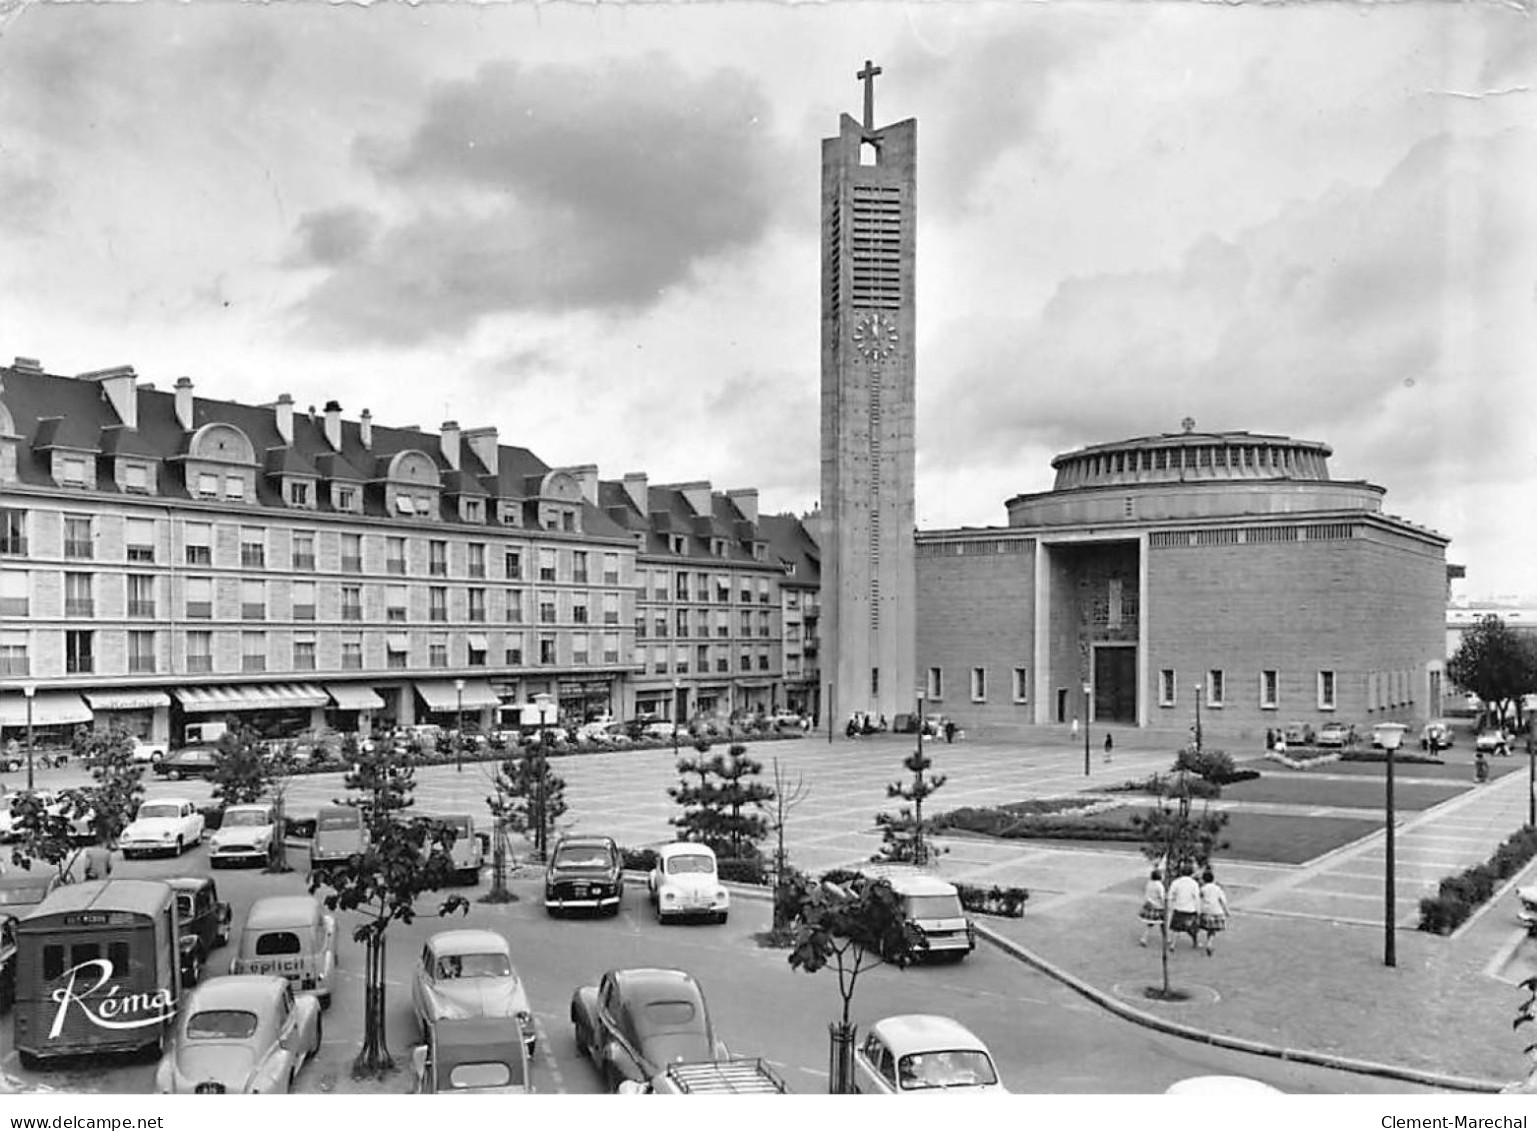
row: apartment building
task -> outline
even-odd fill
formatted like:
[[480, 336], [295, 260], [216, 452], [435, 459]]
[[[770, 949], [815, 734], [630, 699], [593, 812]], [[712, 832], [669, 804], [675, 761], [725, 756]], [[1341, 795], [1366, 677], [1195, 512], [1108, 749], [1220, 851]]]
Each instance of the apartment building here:
[[573, 718], [621, 711], [633, 703], [637, 573], [635, 537], [598, 507], [597, 468], [551, 468], [527, 449], [500, 444], [497, 429], [445, 423], [438, 433], [375, 425], [368, 410], [347, 421], [337, 403], [301, 412], [286, 393], [264, 407], [198, 398], [186, 377], [164, 392], [140, 381], [130, 366], [66, 377], [47, 373], [33, 360], [0, 368], [0, 727], [50, 729], [115, 719], [155, 740], [180, 742], [189, 723], [214, 718], [280, 732], [327, 724], [344, 728], [464, 717], [491, 726], [499, 709], [547, 693]]

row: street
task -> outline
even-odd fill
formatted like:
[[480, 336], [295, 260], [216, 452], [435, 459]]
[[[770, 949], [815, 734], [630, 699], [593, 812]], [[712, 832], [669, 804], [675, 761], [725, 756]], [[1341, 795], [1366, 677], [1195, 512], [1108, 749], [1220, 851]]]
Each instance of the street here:
[[[827, 1026], [839, 1013], [836, 973], [809, 975], [790, 969], [784, 951], [758, 948], [751, 936], [769, 924], [768, 902], [738, 898], [728, 924], [660, 927], [652, 919], [642, 885], [631, 879], [621, 915], [614, 919], [552, 921], [543, 912], [539, 872], [526, 867], [511, 882], [521, 901], [499, 907], [475, 903], [468, 914], [443, 921], [424, 898], [421, 918], [391, 928], [387, 952], [389, 1048], [403, 1066], [416, 1037], [409, 1002], [409, 976], [423, 941], [436, 930], [462, 926], [490, 927], [510, 939], [517, 968], [526, 982], [541, 1037], [533, 1071], [540, 1092], [580, 1094], [602, 1091], [597, 1073], [576, 1053], [568, 1013], [572, 991], [613, 966], [681, 966], [703, 985], [720, 1035], [734, 1054], [765, 1056], [797, 1093], [819, 1093], [826, 1089]], [[1112, 1017], [1048, 978], [984, 945], [963, 962], [898, 970], [880, 967], [860, 975], [852, 1015], [861, 1023], [898, 1013], [942, 1013], [961, 1019], [991, 1046], [1006, 1085], [1019, 1092], [1154, 1093], [1185, 1077], [1212, 1073], [1260, 1078], [1288, 1092], [1399, 1092], [1403, 1083], [1283, 1063], [1165, 1037]], [[298, 1091], [403, 1091], [410, 1085], [405, 1071], [378, 1085], [353, 1083], [347, 1073], [361, 1036], [361, 948], [350, 940], [351, 916], [341, 916], [340, 981], [325, 1022], [323, 1051], [299, 1076]], [[0, 1031], [0, 1072], [11, 1086], [83, 1093], [145, 1093], [153, 1086], [154, 1064], [92, 1061], [24, 1073], [13, 1050], [11, 1026]], [[298, 872], [278, 877], [253, 869], [214, 872], [221, 894], [233, 907], [236, 936], [254, 897], [303, 891], [304, 851], [290, 850]], [[208, 872], [206, 847], [178, 859], [115, 861], [114, 877], [156, 878]], [[211, 957], [208, 974], [226, 973], [234, 943]], [[484, 877], [476, 889], [459, 889], [472, 898], [486, 889]]]

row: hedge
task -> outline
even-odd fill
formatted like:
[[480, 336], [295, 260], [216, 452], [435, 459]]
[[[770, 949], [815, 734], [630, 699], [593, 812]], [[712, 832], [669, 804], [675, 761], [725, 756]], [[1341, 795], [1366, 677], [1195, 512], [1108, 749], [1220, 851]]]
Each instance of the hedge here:
[[[1387, 762], [1387, 751], [1375, 749], [1356, 749], [1343, 751], [1338, 760], [1346, 762], [1383, 763]], [[1401, 749], [1394, 753], [1394, 764], [1420, 764], [1441, 765], [1445, 764], [1444, 759], [1421, 753], [1413, 753]]]
[[1486, 861], [1439, 881], [1437, 895], [1424, 897], [1420, 901], [1419, 930], [1443, 935], [1448, 934], [1466, 921], [1476, 908], [1489, 900], [1500, 883], [1519, 872], [1537, 853], [1537, 829], [1524, 827], [1506, 839]]

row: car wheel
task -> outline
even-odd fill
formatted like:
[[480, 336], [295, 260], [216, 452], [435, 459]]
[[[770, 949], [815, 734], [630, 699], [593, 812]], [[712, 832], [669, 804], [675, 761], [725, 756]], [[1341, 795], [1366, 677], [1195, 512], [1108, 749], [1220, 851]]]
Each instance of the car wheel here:
[[175, 855], [179, 857], [185, 852], [184, 842], [182, 838], [178, 837], [175, 847]]
[[19, 1060], [22, 1068], [31, 1071], [35, 1071], [41, 1068], [42, 1064], [41, 1059], [31, 1052], [19, 1051]]
[[315, 1042], [306, 1062], [313, 1061], [318, 1055], [323, 1043], [324, 1031], [323, 1020], [323, 1016], [317, 1015], [316, 1021]]
[[718, 924], [723, 925], [728, 922], [728, 916], [729, 912], [725, 911], [716, 913], [713, 920]]
[[173, 768], [168, 774], [169, 778], [173, 781], [182, 781], [184, 776], [182, 770]]

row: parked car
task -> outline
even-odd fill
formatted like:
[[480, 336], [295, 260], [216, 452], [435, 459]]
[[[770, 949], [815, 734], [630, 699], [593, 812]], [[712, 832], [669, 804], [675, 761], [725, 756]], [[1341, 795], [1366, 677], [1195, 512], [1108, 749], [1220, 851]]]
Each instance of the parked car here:
[[56, 815], [61, 811], [61, 805], [55, 793], [49, 790], [34, 790], [30, 792], [23, 790], [14, 792], [7, 792], [0, 801], [0, 832], [0, 843], [9, 843], [19, 838], [18, 826], [21, 816], [21, 808], [17, 803], [27, 797], [35, 798], [43, 807], [46, 812]]
[[134, 819], [118, 838], [125, 860], [134, 856], [165, 852], [179, 857], [187, 847], [196, 847], [204, 836], [204, 819], [192, 801], [180, 798], [159, 798], [142, 802]]
[[532, 1057], [536, 1044], [536, 1032], [525, 987], [512, 963], [509, 945], [503, 936], [490, 930], [460, 929], [435, 933], [424, 945], [412, 982], [412, 1008], [423, 1037], [430, 1041], [432, 1026], [444, 1019], [493, 1018], [512, 1023], [521, 1034], [528, 1053]]
[[0, 876], [0, 921], [12, 918], [19, 919], [26, 915], [60, 884], [57, 869], [36, 863], [31, 870], [15, 868]]
[[550, 917], [556, 917], [570, 910], [594, 910], [617, 916], [622, 903], [624, 886], [622, 854], [613, 838], [594, 836], [564, 836], [557, 842], [546, 869], [544, 903]]
[[312, 868], [344, 862], [352, 855], [363, 852], [369, 842], [361, 808], [353, 806], [327, 806], [318, 811], [310, 853]]
[[578, 1050], [590, 1059], [611, 1092], [627, 1080], [645, 1084], [661, 1073], [669, 1063], [725, 1059], [728, 1054], [715, 1035], [703, 993], [691, 975], [679, 969], [640, 968], [607, 971], [596, 985], [580, 987], [573, 997], [570, 1013]]
[[689, 732], [686, 725], [678, 724], [668, 720], [655, 720], [645, 724], [641, 731], [644, 737], [670, 739], [675, 733], [681, 736], [687, 736]]
[[315, 994], [323, 1009], [330, 1004], [337, 963], [337, 928], [335, 918], [324, 910], [319, 900], [307, 895], [261, 897], [252, 904], [240, 934], [237, 952], [230, 969], [231, 974], [271, 974], [283, 976], [297, 991]]
[[465, 813], [444, 816], [437, 819], [454, 831], [454, 840], [449, 851], [459, 882], [471, 884], [478, 883], [484, 859], [486, 840], [477, 829], [473, 815]]
[[287, 982], [280, 977], [256, 975], [214, 977], [189, 993], [182, 1005], [170, 1049], [161, 1060], [156, 1073], [156, 1092], [162, 1094], [219, 1094], [286, 1093], [291, 1091], [301, 1067], [313, 1059], [321, 1047], [323, 1026], [318, 1003], [311, 997], [296, 997]]
[[1454, 744], [1454, 732], [1450, 722], [1443, 720], [1435, 720], [1426, 724], [1422, 731], [1420, 745], [1422, 750], [1427, 750], [1433, 753], [1439, 750], [1451, 748]]
[[1537, 885], [1526, 885], [1517, 889], [1518, 905], [1517, 919], [1526, 927], [1529, 935], [1537, 936]]
[[659, 849], [656, 864], [648, 878], [648, 888], [657, 919], [661, 923], [687, 916], [708, 916], [718, 923], [726, 923], [729, 913], [729, 894], [720, 881], [715, 853], [706, 845], [690, 842], [673, 842]]
[[130, 761], [144, 763], [157, 763], [164, 759], [168, 753], [167, 743], [140, 738], [134, 738], [130, 753]]
[[854, 1074], [856, 1090], [866, 1093], [887, 1094], [931, 1093], [937, 1090], [971, 1093], [1006, 1092], [987, 1046], [961, 1023], [945, 1016], [911, 1014], [887, 1018], [873, 1024], [854, 1054]]
[[500, 1018], [441, 1019], [430, 1028], [424, 1043], [412, 1050], [413, 1092], [420, 1094], [471, 1094], [530, 1093], [534, 1091], [526, 1047]]
[[153, 772], [174, 782], [193, 777], [211, 779], [217, 771], [219, 752], [215, 746], [189, 746], [181, 748], [153, 763]]
[[1349, 741], [1353, 731], [1343, 723], [1331, 721], [1324, 724], [1316, 733], [1314, 743], [1317, 747], [1345, 747]]
[[1475, 750], [1503, 755], [1509, 753], [1509, 738], [1502, 728], [1489, 728], [1479, 732], [1475, 741]]
[[236, 863], [270, 864], [276, 857], [277, 819], [274, 804], [263, 802], [229, 806], [223, 812], [220, 827], [209, 835], [209, 864], [215, 868]]
[[191, 964], [184, 959], [185, 973], [192, 975], [184, 983], [196, 983], [212, 951], [229, 943], [231, 927], [231, 909], [228, 903], [220, 900], [214, 880], [206, 877], [177, 877], [166, 881], [175, 893], [179, 928], [182, 935], [195, 937], [197, 941]]
[[1281, 1090], [1261, 1081], [1246, 1077], [1217, 1075], [1184, 1078], [1165, 1088], [1164, 1094], [1207, 1096], [1221, 1098], [1232, 1098], [1234, 1102], [1241, 1102], [1240, 1097], [1248, 1096], [1255, 1098], [1263, 1094], [1281, 1094]]
[[1285, 724], [1281, 729], [1284, 740], [1288, 746], [1313, 745], [1316, 737], [1313, 725], [1299, 721], [1293, 721]]
[[1372, 744], [1373, 748], [1390, 749], [1399, 749], [1402, 745], [1403, 738], [1408, 729], [1406, 725], [1399, 723], [1385, 722], [1376, 724], [1372, 728]]

